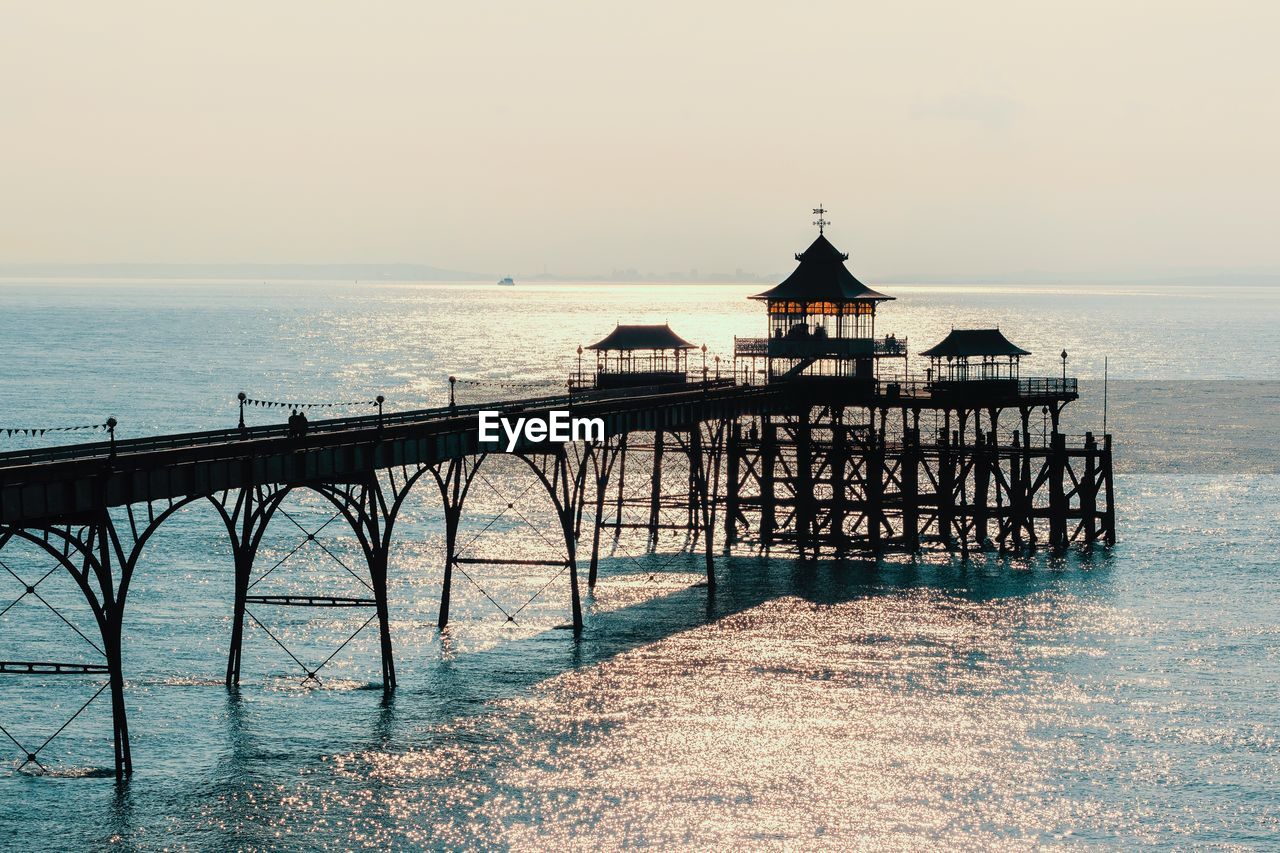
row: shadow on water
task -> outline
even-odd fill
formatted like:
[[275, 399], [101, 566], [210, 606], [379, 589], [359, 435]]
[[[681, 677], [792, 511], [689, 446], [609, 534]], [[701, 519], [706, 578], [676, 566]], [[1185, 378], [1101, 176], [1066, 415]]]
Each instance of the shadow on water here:
[[[260, 710], [273, 701], [250, 690], [232, 689], [225, 694], [225, 749], [205, 778], [174, 785], [139, 777], [151, 810], [169, 814], [188, 813], [192, 803], [212, 804], [221, 817], [205, 823], [205, 842], [231, 849], [247, 844], [271, 844], [272, 818], [254, 805], [283, 796], [280, 786], [330, 784], [341, 766], [357, 777], [368, 803], [394, 799], [405, 780], [373, 772], [370, 761], [445, 747], [455, 738], [474, 738], [464, 721], [493, 710], [493, 703], [521, 697], [543, 682], [734, 616], [780, 598], [795, 598], [820, 607], [925, 588], [973, 602], [1033, 596], [1064, 585], [1096, 588], [1110, 559], [1106, 550], [1093, 553], [1072, 552], [1063, 557], [1014, 558], [980, 553], [968, 562], [932, 554], [893, 560], [802, 561], [791, 558], [760, 556], [719, 557], [717, 590], [698, 584], [655, 595], [649, 590], [642, 601], [610, 607], [603, 599], [652, 575], [665, 585], [693, 576], [701, 558], [622, 560], [602, 561], [598, 598], [589, 595], [587, 627], [580, 638], [557, 628], [472, 651], [460, 651], [449, 630], [439, 637], [439, 645], [417, 646], [418, 658], [405, 651], [399, 656], [400, 688], [371, 706], [356, 698], [364, 691], [347, 692], [342, 714], [332, 716], [334, 696], [317, 696], [318, 706], [276, 717]], [[128, 838], [132, 830], [130, 793], [126, 784], [113, 805], [109, 836]], [[468, 772], [490, 780], [498, 767], [472, 767]], [[422, 653], [435, 648], [439, 657]]]
[[[1039, 555], [1030, 558], [981, 553], [967, 560], [934, 554], [891, 561], [871, 559], [799, 560], [788, 557], [752, 556], [719, 557], [718, 585], [714, 591], [699, 583], [616, 608], [596, 608], [594, 595], [586, 595], [587, 625], [579, 639], [559, 628], [466, 653], [454, 650], [449, 630], [440, 637], [440, 659], [432, 661], [399, 658], [400, 686], [394, 697], [384, 697], [376, 713], [369, 745], [379, 749], [394, 748], [400, 734], [400, 708], [412, 705], [415, 722], [426, 718], [439, 722], [482, 712], [489, 703], [515, 697], [548, 680], [753, 609], [778, 598], [793, 597], [824, 607], [876, 596], [899, 595], [904, 591], [927, 588], [973, 602], [1033, 596], [1063, 585], [1088, 583], [1093, 595], [1110, 562], [1110, 551], [1099, 549], [1093, 552], [1073, 551], [1061, 556]], [[650, 568], [622, 559], [600, 562], [600, 587], [655, 572]], [[700, 558], [690, 554], [687, 562], [657, 571], [686, 576]]]

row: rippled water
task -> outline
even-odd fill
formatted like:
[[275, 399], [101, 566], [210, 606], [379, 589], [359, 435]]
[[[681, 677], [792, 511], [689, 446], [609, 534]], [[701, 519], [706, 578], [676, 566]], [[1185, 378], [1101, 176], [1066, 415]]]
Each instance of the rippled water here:
[[[1117, 436], [1121, 539], [1115, 550], [1028, 559], [922, 557], [812, 565], [742, 553], [722, 559], [715, 598], [699, 585], [701, 563], [668, 534], [653, 555], [631, 537], [610, 545], [581, 642], [564, 630], [568, 588], [545, 567], [476, 567], [473, 582], [457, 579], [450, 630], [435, 631], [442, 544], [440, 509], [426, 486], [412, 494], [392, 558], [392, 619], [400, 688], [390, 700], [379, 690], [376, 636], [365, 629], [322, 670], [324, 686], [309, 690], [268, 629], [305, 662], [323, 661], [365, 618], [351, 611], [263, 613], [246, 634], [243, 686], [234, 694], [222, 687], [231, 600], [230, 556], [211, 509], [184, 509], [149, 544], [130, 593], [124, 651], [135, 775], [125, 788], [102, 776], [111, 759], [109, 709], [98, 699], [43, 752], [50, 776], [0, 768], [0, 846], [237, 849], [249, 847], [610, 847], [626, 843], [684, 847], [1169, 846], [1273, 849], [1280, 841], [1280, 694], [1280, 583], [1273, 532], [1280, 493], [1280, 291], [1268, 288], [902, 288], [879, 324], [923, 349], [955, 326], [995, 324], [1037, 356], [1023, 373], [1055, 375], [1065, 346], [1071, 371], [1096, 381], [1109, 355], [1108, 425]], [[720, 354], [764, 325], [746, 287], [271, 284], [0, 285], [0, 429], [120, 418], [122, 436], [235, 424], [234, 392], [286, 399], [366, 399], [379, 391], [401, 409], [443, 401], [447, 375], [535, 378], [572, 367], [575, 349], [621, 322], [663, 321]], [[476, 553], [556, 556], [543, 534], [549, 509], [514, 465], [497, 464], [478, 488], [465, 523]], [[37, 745], [100, 686], [91, 678], [0, 677], [0, 726]], [[0, 659], [92, 660], [94, 651], [41, 603], [26, 599], [0, 617]], [[359, 595], [361, 585], [316, 544], [291, 555], [256, 591]], [[92, 640], [91, 619], [69, 579], [56, 573], [38, 587], [46, 599]], [[278, 518], [257, 563], [264, 571], [299, 545], [301, 530]], [[9, 544], [0, 559], [26, 580], [52, 568], [36, 552]], [[1089, 381], [1071, 430], [1101, 426], [1101, 382]], [[317, 539], [357, 571], [354, 542], [334, 523]], [[300, 497], [286, 507], [309, 530], [330, 514]], [[23, 590], [0, 572], [0, 608]], [[510, 501], [517, 513], [483, 528]], [[489, 596], [508, 613], [532, 601], [508, 624]]]

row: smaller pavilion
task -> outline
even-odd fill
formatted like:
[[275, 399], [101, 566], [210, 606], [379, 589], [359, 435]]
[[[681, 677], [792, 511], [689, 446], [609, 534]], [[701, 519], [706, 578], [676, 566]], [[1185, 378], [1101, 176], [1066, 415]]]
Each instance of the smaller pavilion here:
[[655, 385], [683, 384], [687, 382], [687, 362], [688, 352], [698, 347], [673, 331], [668, 324], [640, 325], [619, 325], [601, 340], [585, 348], [596, 353], [596, 365], [594, 382], [582, 374], [581, 364], [582, 348], [579, 348], [579, 372], [574, 384], [578, 387], [613, 388]]
[[1013, 344], [997, 329], [954, 329], [939, 343], [920, 354], [931, 359], [930, 378], [935, 383], [1016, 383], [1019, 377], [1020, 358], [1032, 354]]

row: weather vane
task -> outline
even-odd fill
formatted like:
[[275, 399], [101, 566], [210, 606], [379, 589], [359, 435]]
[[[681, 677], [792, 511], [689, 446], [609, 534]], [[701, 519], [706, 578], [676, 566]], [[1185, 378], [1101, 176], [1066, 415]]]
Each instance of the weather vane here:
[[826, 225], [832, 223], [824, 218], [824, 214], [828, 211], [821, 205], [811, 211], [819, 218], [812, 223], [816, 225], [820, 228], [820, 235], [822, 235]]

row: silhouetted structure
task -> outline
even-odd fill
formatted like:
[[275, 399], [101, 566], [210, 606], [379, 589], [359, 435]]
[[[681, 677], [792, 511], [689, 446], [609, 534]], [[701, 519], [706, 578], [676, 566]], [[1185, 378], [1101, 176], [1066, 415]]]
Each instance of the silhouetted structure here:
[[[1075, 378], [1063, 377], [1023, 378], [1019, 361], [1030, 353], [1013, 344], [997, 329], [956, 330], [925, 353], [932, 365], [923, 375], [906, 372], [907, 339], [875, 334], [877, 306], [893, 298], [869, 288], [846, 268], [847, 255], [838, 251], [820, 232], [788, 279], [755, 297], [767, 303], [769, 338], [735, 338], [736, 373], [742, 380], [787, 388], [790, 408], [776, 409], [732, 428], [727, 447], [726, 534], [731, 540], [749, 535], [765, 546], [789, 545], [804, 553], [879, 551], [889, 546], [914, 550], [930, 540], [967, 553], [970, 548], [1035, 547], [1043, 536], [1057, 548], [1074, 541], [1114, 540], [1109, 435], [1100, 444], [1088, 433], [1080, 447], [1068, 449], [1058, 427], [1061, 410], [1078, 396]], [[1039, 409], [1052, 424], [1037, 443], [1031, 431], [1031, 415]], [[1012, 430], [1001, 432], [1000, 417], [1011, 409], [1017, 419]], [[881, 372], [882, 360], [900, 359], [894, 372]]]
[[906, 358], [907, 339], [874, 337], [877, 304], [894, 299], [864, 285], [844, 266], [849, 256], [838, 251], [821, 233], [805, 251], [794, 256], [799, 263], [794, 272], [775, 287], [751, 298], [767, 303], [768, 338], [735, 338], [735, 357], [747, 361], [755, 374], [757, 360], [764, 360], [769, 380], [802, 376], [822, 376], [871, 380], [875, 374], [874, 366], [876, 358]]
[[945, 339], [921, 354], [931, 360], [930, 372], [936, 391], [951, 383], [962, 383], [953, 390], [960, 392], [973, 389], [972, 382], [1007, 383], [1004, 387], [1010, 390], [1016, 390], [1021, 358], [1032, 354], [1013, 344], [997, 329], [953, 330]]
[[577, 380], [578, 387], [592, 387], [602, 389], [686, 383], [687, 376], [687, 353], [697, 347], [674, 332], [667, 324], [655, 325], [618, 325], [606, 337], [585, 347], [597, 355], [594, 377], [578, 375]]
[[[124, 696], [122, 626], [130, 578], [148, 539], [178, 508], [206, 500], [218, 510], [231, 544], [235, 591], [226, 682], [239, 684], [245, 621], [253, 607], [364, 608], [378, 627], [383, 685], [390, 691], [396, 685], [387, 597], [388, 561], [396, 519], [406, 496], [423, 478], [434, 483], [443, 502], [445, 543], [438, 625], [447, 626], [454, 568], [514, 564], [547, 566], [565, 575], [573, 629], [584, 627], [579, 585], [580, 546], [589, 554], [588, 586], [596, 582], [602, 531], [640, 528], [655, 542], [659, 529], [688, 530], [690, 547], [701, 547], [709, 589], [716, 587], [715, 537], [806, 558], [927, 548], [1022, 550], [1115, 540], [1110, 436], [1060, 434], [1059, 413], [1078, 396], [1075, 378], [1057, 377], [1024, 378], [1019, 361], [1028, 354], [995, 330], [956, 330], [925, 353], [933, 365], [923, 376], [906, 372], [906, 339], [875, 336], [876, 307], [890, 298], [863, 285], [845, 267], [846, 258], [820, 233], [786, 281], [756, 297], [767, 304], [767, 338], [735, 340], [735, 376], [749, 381], [688, 378], [689, 342], [665, 326], [620, 326], [588, 349], [598, 354], [594, 375], [577, 374], [567, 395], [457, 406], [436, 409], [387, 414], [373, 416], [316, 421], [296, 436], [293, 423], [235, 429], [0, 454], [0, 548], [17, 539], [39, 548], [77, 580], [102, 632], [102, 662], [0, 661], [0, 673], [105, 676], [113, 711], [116, 772], [132, 772]], [[459, 549], [458, 536], [470, 486], [494, 450], [478, 438], [477, 412], [506, 406], [533, 418], [571, 406], [576, 416], [604, 419], [606, 439], [556, 444], [518, 442], [513, 451], [554, 508], [564, 559], [474, 556]], [[289, 494], [303, 489], [324, 497], [349, 527], [364, 555], [369, 597], [253, 594], [252, 572], [261, 536]], [[1044, 418], [1039, 437], [1030, 428], [1033, 412]], [[898, 369], [881, 374], [885, 358]]]

